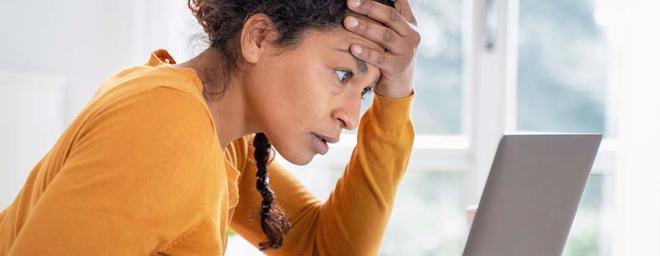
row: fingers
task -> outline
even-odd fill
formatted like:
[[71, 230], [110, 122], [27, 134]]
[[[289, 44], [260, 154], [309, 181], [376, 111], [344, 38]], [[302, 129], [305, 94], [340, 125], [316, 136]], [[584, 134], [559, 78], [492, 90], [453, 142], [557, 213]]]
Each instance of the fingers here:
[[350, 16], [344, 20], [344, 25], [351, 31], [359, 34], [370, 40], [379, 44], [390, 51], [396, 54], [402, 53], [410, 47], [406, 47], [406, 43], [399, 34], [392, 29], [381, 25], [374, 22], [356, 17]]
[[395, 3], [395, 7], [399, 12], [403, 18], [412, 24], [417, 25], [417, 22], [412, 10], [412, 7], [410, 1], [412, 0], [396, 0]]
[[472, 224], [477, 211], [477, 206], [475, 205], [471, 205], [473, 206], [469, 206], [466, 210], [467, 216], [467, 221], [468, 227], [471, 227]]
[[351, 53], [358, 58], [372, 64], [381, 69], [390, 70], [395, 64], [395, 59], [393, 56], [382, 51], [357, 44], [353, 44], [350, 48]]
[[[398, 10], [389, 6], [370, 0], [348, 0], [348, 5], [351, 10], [359, 14], [361, 14], [383, 23], [394, 30], [399, 34], [404, 36], [410, 33], [410, 26]], [[397, 0], [400, 1], [408, 1], [406, 0]]]
[[370, 0], [347, 0], [349, 8], [359, 15], [346, 17], [343, 24], [348, 30], [382, 46], [385, 50], [372, 48], [359, 44], [351, 44], [350, 51], [355, 57], [373, 65], [381, 70], [381, 79], [374, 90], [381, 95], [393, 98], [399, 98], [409, 95], [412, 90], [412, 76], [414, 68], [416, 50], [421, 40], [420, 33], [416, 30], [415, 20], [408, 0], [396, 0], [395, 8]]
[[[369, 0], [348, 0], [349, 6], [355, 12], [369, 17], [385, 25], [384, 26], [375, 22], [350, 16], [346, 17], [343, 24], [351, 31], [366, 37], [371, 40], [382, 45], [382, 46], [390, 51], [401, 53], [408, 49], [414, 48], [418, 46], [422, 38], [414, 25], [405, 20], [398, 10], [380, 3]], [[409, 0], [397, 0], [401, 12], [404, 13], [408, 12], [413, 21], [412, 10], [410, 9]], [[409, 45], [402, 44], [407, 41]]]

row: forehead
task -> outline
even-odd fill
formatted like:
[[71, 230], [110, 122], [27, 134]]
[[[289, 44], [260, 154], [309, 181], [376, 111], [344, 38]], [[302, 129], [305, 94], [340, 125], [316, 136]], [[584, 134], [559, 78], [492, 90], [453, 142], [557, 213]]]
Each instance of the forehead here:
[[314, 43], [318, 45], [330, 45], [334, 47], [339, 47], [348, 50], [351, 44], [358, 44], [374, 49], [381, 51], [384, 51], [384, 48], [378, 44], [362, 36], [347, 30], [342, 27], [338, 28], [325, 30], [311, 29], [308, 34], [308, 39], [315, 41]]
[[379, 69], [375, 66], [359, 59], [351, 54], [349, 49], [352, 44], [359, 44], [378, 51], [384, 51], [384, 48], [377, 44], [359, 35], [349, 31], [342, 27], [341, 28], [327, 29], [326, 30], [312, 29], [306, 32], [304, 42], [305, 46], [302, 48], [307, 48], [321, 55], [332, 55], [343, 56], [341, 55], [351, 56], [355, 61], [360, 72], [360, 73], [372, 70], [379, 74]]

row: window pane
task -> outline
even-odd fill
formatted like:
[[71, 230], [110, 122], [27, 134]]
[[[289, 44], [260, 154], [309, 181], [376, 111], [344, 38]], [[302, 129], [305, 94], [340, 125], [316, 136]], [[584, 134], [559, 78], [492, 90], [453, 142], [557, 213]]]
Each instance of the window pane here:
[[464, 172], [422, 171], [409, 171], [405, 175], [399, 187], [390, 221], [381, 248], [380, 255], [392, 256], [419, 255], [461, 255], [468, 231], [465, 209], [465, 199], [463, 195]]
[[460, 134], [462, 130], [462, 69], [463, 61], [462, 38], [462, 0], [454, 0], [436, 1], [432, 0], [413, 1], [414, 10], [418, 21], [418, 28], [423, 37], [418, 51], [414, 81], [415, 85], [416, 95], [412, 117], [418, 134]]
[[589, 178], [570, 232], [567, 243], [564, 249], [563, 256], [595, 256], [610, 255], [607, 239], [610, 230], [605, 224], [604, 218], [609, 214], [611, 214], [610, 209], [611, 202], [608, 189], [612, 187], [612, 176], [598, 175], [591, 175]]
[[534, 0], [520, 0], [519, 42], [517, 108], [518, 115], [517, 126], [519, 130], [532, 131], [576, 132], [589, 132], [606, 133], [606, 94], [610, 53], [604, 28], [597, 25], [594, 18], [595, 4], [593, 0], [556, 0], [552, 1]]

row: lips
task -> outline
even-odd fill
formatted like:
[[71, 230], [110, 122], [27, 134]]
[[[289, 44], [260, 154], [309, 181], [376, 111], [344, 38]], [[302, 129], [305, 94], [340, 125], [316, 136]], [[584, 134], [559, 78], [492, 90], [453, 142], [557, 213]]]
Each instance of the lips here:
[[316, 150], [319, 154], [324, 155], [328, 152], [329, 148], [326, 141], [321, 137], [315, 134], [312, 134], [311, 139], [312, 137], [312, 142]]
[[312, 141], [318, 153], [322, 155], [325, 155], [328, 151], [329, 150], [328, 143], [335, 143], [339, 140], [332, 137], [325, 136], [314, 133], [310, 133], [312, 134]]
[[316, 133], [311, 133], [315, 136], [321, 139], [325, 142], [328, 143], [333, 144], [337, 142], [338, 142], [338, 137], [333, 137], [321, 135]]

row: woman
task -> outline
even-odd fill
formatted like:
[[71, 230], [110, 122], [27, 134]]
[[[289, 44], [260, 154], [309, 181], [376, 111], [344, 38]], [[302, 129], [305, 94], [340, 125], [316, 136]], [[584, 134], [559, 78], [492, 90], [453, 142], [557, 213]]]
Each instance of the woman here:
[[[412, 80], [415, 51], [420, 39], [408, 0], [389, 2], [328, 0], [270, 1], [190, 0], [189, 6], [209, 37], [210, 47], [188, 62], [177, 64], [165, 50], [154, 51], [148, 64], [125, 69], [109, 77], [48, 153], [34, 168], [16, 199], [0, 216], [0, 251], [2, 255], [219, 255], [225, 252], [229, 227], [270, 255], [373, 255], [377, 253], [392, 207], [396, 189], [408, 162], [414, 134], [409, 116], [413, 93]], [[271, 143], [283, 158], [295, 164], [306, 164], [317, 154], [326, 154], [329, 144], [338, 141], [340, 130], [358, 128], [360, 97], [373, 88], [375, 92], [373, 104], [359, 122], [358, 142], [344, 175], [328, 200], [322, 203], [305, 190], [298, 181], [271, 159]]]

